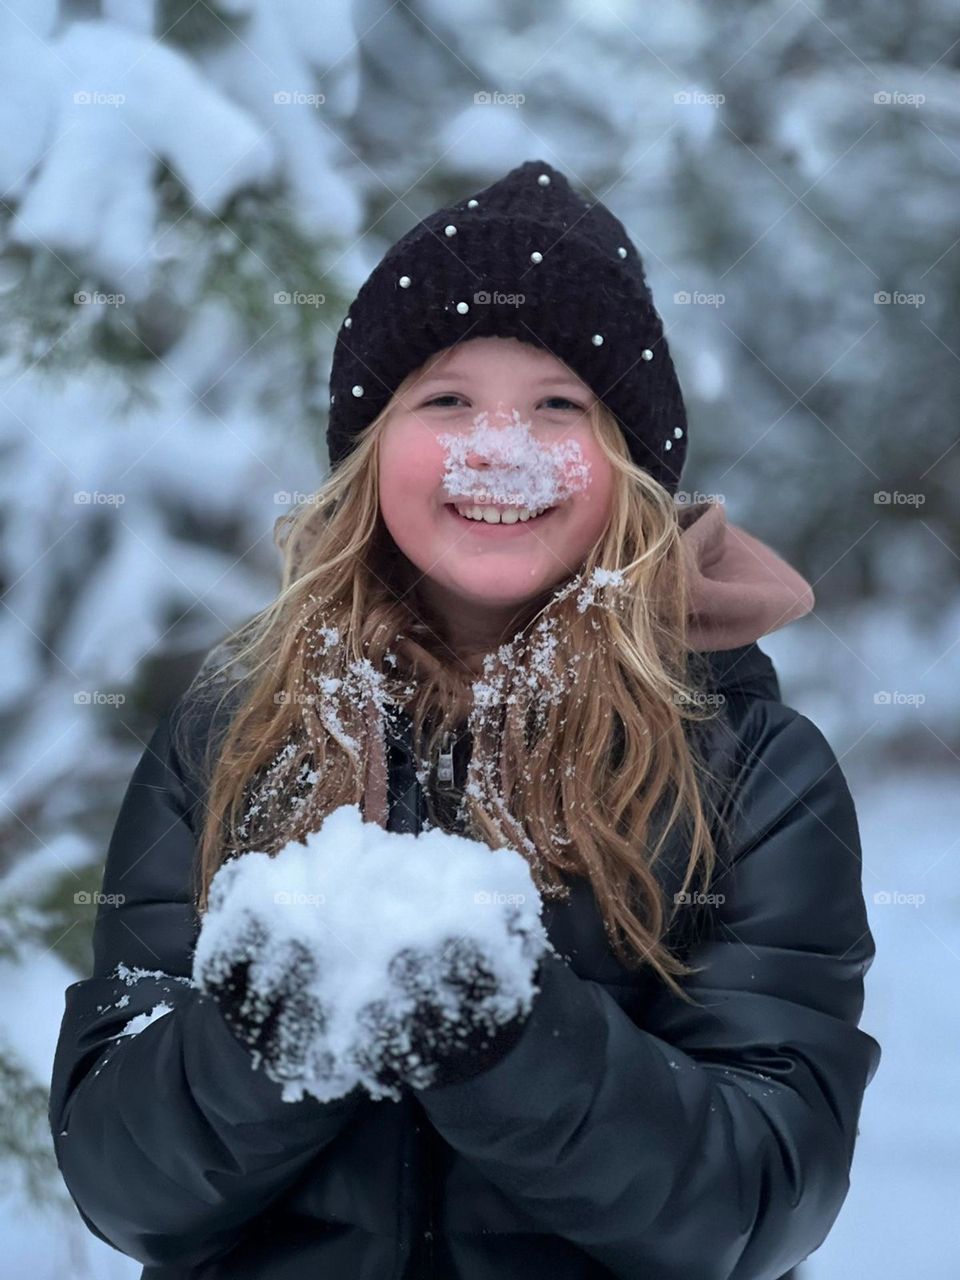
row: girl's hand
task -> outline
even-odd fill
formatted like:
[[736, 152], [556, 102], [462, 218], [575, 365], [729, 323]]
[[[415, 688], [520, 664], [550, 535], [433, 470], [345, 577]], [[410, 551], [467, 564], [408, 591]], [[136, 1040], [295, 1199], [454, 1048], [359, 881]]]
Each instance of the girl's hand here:
[[389, 983], [387, 996], [369, 1003], [357, 1012], [358, 1039], [353, 1052], [359, 1071], [391, 1093], [404, 1084], [416, 1089], [463, 1080], [495, 1062], [516, 1042], [530, 1011], [521, 1002], [502, 999], [494, 969], [477, 943], [469, 937], [449, 937], [433, 950], [406, 948], [396, 954], [388, 967]]
[[216, 1001], [227, 1024], [238, 1039], [253, 1051], [255, 1068], [262, 1062], [266, 1074], [279, 1083], [308, 1077], [323, 1078], [331, 1072], [331, 1055], [322, 1048], [328, 1013], [315, 995], [319, 974], [318, 957], [296, 938], [272, 941], [265, 922], [247, 910], [228, 946], [213, 952], [205, 949], [194, 969], [193, 982]]
[[519, 1033], [539, 991], [536, 971], [549, 942], [540, 916], [542, 904], [527, 862], [517, 853], [433, 831], [417, 838], [362, 822], [357, 806], [342, 806], [302, 842], [291, 842], [274, 855], [252, 850], [226, 862], [214, 876], [194, 956], [193, 983], [216, 1000], [235, 1036], [247, 1045], [272, 1079], [329, 1101], [360, 1084], [374, 1097], [399, 1097], [402, 1082], [418, 1088], [476, 1073]]

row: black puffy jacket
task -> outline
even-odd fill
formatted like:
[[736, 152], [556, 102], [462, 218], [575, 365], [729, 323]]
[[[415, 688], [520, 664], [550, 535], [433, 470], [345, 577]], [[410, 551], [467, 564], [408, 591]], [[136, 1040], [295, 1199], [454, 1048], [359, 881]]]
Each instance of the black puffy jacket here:
[[[857, 1027], [874, 946], [862, 895], [858, 826], [848, 787], [829, 745], [811, 721], [781, 703], [774, 668], [756, 644], [707, 656], [717, 687], [727, 695], [723, 721], [733, 745], [731, 784], [740, 801], [729, 869], [718, 868], [710, 889], [725, 896], [711, 938], [696, 942], [685, 958], [706, 968], [686, 982], [700, 1005], [686, 1005], [648, 974], [626, 972], [609, 947], [588, 882], [575, 878], [569, 902], [547, 901], [543, 918], [555, 949], [521, 1038], [498, 1062], [471, 1079], [375, 1103], [359, 1089], [336, 1103], [286, 1103], [227, 1028], [216, 1005], [188, 983], [198, 922], [191, 899], [198, 806], [203, 802], [170, 742], [170, 715], [159, 724], [131, 779], [109, 847], [102, 892], [124, 901], [97, 909], [94, 975], [69, 986], [53, 1073], [49, 1116], [61, 1173], [86, 1223], [98, 1236], [145, 1264], [144, 1280], [537, 1280], [641, 1280], [774, 1280], [822, 1244], [845, 1199], [863, 1093], [879, 1064], [880, 1045]], [[402, 742], [390, 749], [391, 829], [418, 830], [424, 798]], [[130, 1019], [163, 1003], [171, 1008], [136, 1034], [118, 1035]]]

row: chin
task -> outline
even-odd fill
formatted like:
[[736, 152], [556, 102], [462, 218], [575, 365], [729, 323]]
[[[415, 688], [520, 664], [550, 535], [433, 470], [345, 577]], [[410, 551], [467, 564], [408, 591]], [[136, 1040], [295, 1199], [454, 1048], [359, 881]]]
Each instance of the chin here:
[[505, 582], [502, 574], [488, 586], [475, 581], [465, 582], [450, 582], [447, 588], [472, 605], [506, 608], [519, 607], [544, 590], [546, 586], [539, 575], [525, 578], [515, 573]]

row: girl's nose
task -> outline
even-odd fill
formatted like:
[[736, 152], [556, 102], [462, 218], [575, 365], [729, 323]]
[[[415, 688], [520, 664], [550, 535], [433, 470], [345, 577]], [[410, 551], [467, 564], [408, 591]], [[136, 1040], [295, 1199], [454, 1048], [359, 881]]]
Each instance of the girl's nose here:
[[[512, 413], [508, 408], [506, 402], [500, 400], [495, 411], [489, 419], [489, 424], [497, 428], [503, 427], [512, 423]], [[491, 465], [489, 459], [482, 451], [472, 450], [466, 456], [467, 465], [473, 467], [486, 468]]]

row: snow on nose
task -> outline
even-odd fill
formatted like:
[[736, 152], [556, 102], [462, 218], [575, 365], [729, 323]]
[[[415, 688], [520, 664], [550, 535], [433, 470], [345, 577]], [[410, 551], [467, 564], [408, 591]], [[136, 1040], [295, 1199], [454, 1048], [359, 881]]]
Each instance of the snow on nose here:
[[571, 439], [553, 442], [540, 441], [533, 433], [529, 422], [521, 422], [519, 412], [514, 408], [511, 423], [501, 427], [491, 427], [486, 411], [477, 415], [469, 432], [440, 434], [438, 440], [445, 450], [445, 472], [442, 484], [448, 500], [492, 503], [534, 509], [554, 506], [587, 487], [590, 481], [590, 464], [584, 460], [579, 442]]

